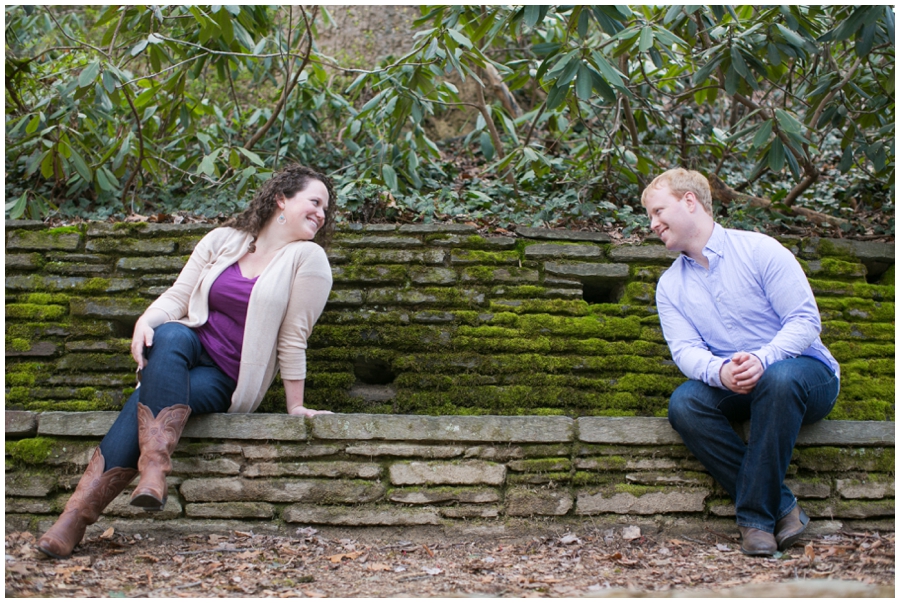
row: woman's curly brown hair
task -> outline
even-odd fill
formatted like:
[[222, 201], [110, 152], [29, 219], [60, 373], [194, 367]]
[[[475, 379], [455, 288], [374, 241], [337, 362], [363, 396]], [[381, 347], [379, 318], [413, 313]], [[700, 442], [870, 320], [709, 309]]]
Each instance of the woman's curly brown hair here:
[[254, 237], [249, 246], [249, 251], [254, 253], [256, 239], [261, 229], [271, 218], [278, 208], [277, 201], [281, 198], [288, 199], [306, 188], [310, 180], [318, 180], [325, 185], [329, 197], [325, 215], [325, 224], [316, 234], [313, 240], [325, 249], [330, 244], [334, 229], [333, 217], [336, 207], [336, 197], [331, 179], [315, 170], [299, 164], [292, 164], [273, 174], [257, 191], [253, 199], [244, 211], [228, 220], [224, 225], [249, 233]]

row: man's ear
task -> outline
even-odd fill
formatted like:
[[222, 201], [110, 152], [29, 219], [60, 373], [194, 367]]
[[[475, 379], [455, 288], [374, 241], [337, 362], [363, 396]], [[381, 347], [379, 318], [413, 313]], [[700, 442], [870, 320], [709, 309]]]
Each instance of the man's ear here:
[[685, 193], [683, 198], [686, 204], [686, 206], [689, 212], [693, 213], [699, 205], [699, 203], [694, 193], [690, 191]]

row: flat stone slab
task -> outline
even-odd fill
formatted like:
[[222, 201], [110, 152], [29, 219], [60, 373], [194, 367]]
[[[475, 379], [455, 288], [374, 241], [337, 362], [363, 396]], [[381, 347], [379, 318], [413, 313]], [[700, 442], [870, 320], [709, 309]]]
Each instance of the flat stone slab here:
[[612, 240], [609, 235], [605, 233], [596, 232], [535, 228], [523, 227], [516, 228], [516, 235], [523, 237], [537, 239], [576, 241], [589, 241], [603, 243], [608, 243]]
[[7, 410], [5, 413], [5, 432], [7, 436], [22, 437], [26, 437], [31, 436], [37, 433], [38, 414], [30, 411], [23, 411]]
[[452, 233], [465, 234], [473, 234], [477, 231], [474, 226], [463, 224], [407, 224], [399, 226], [399, 233], [416, 234]]
[[678, 434], [669, 424], [668, 419], [653, 417], [582, 417], [577, 419], [577, 424], [579, 440], [592, 443], [613, 444], [638, 444], [642, 445], [683, 444], [682, 439]]
[[648, 515], [662, 513], [695, 512], [703, 511], [705, 498], [710, 494], [709, 490], [703, 489], [683, 489], [683, 490], [664, 492], [653, 492], [637, 496], [630, 493], [617, 493], [609, 495], [580, 492], [577, 498], [576, 514], [582, 515], [599, 514], [603, 513]]
[[190, 503], [185, 506], [185, 513], [187, 517], [200, 518], [222, 518], [226, 519], [241, 518], [272, 519], [275, 515], [275, 506], [268, 503], [246, 502], [228, 502], [226, 503]]
[[229, 477], [227, 478], [197, 478], [184, 480], [180, 488], [182, 497], [189, 502], [256, 502], [291, 503], [295, 502], [360, 504], [373, 502], [382, 498], [386, 488], [380, 483], [338, 480], [310, 479], [249, 479]]
[[824, 420], [817, 423], [801, 428], [796, 445], [888, 445], [893, 446], [895, 442], [895, 422], [881, 421], [864, 421]]
[[629, 245], [623, 245], [610, 248], [608, 255], [610, 259], [619, 262], [663, 261], [669, 262], [677, 258], [681, 254], [678, 252], [667, 250], [664, 246], [654, 245], [645, 246]]
[[372, 509], [310, 506], [306, 505], [294, 505], [284, 510], [282, 517], [286, 523], [296, 523], [353, 526], [396, 526], [439, 525], [441, 521], [440, 517], [433, 511], [429, 510], [409, 509]]
[[566, 276], [580, 278], [611, 279], [626, 279], [629, 275], [629, 266], [625, 264], [583, 263], [571, 264], [564, 264], [553, 262], [547, 262], [544, 269], [547, 273], [559, 276]]
[[372, 440], [370, 439], [457, 442], [464, 441], [534, 443], [567, 442], [572, 441], [574, 436], [574, 420], [567, 417], [460, 416], [378, 415], [366, 414], [350, 415], [319, 415], [311, 418], [312, 436], [321, 439]]
[[256, 440], [279, 440], [286, 441], [307, 440], [307, 434], [305, 417], [283, 414], [234, 414], [222, 413], [198, 416], [190, 419], [184, 430], [184, 437], [199, 438]]
[[499, 486], [504, 483], [506, 475], [506, 465], [477, 460], [452, 462], [424, 462], [420, 461], [400, 462], [392, 464], [389, 471], [391, 483], [397, 485], [489, 485]]
[[533, 489], [521, 487], [509, 489], [506, 495], [506, 514], [510, 516], [531, 516], [535, 515], [552, 516], [562, 516], [569, 512], [574, 502], [573, 497], [568, 492], [552, 489]]
[[603, 258], [603, 252], [601, 248], [589, 245], [542, 244], [534, 244], [525, 248], [525, 259], [560, 259], [573, 258], [577, 259], [582, 258]]
[[115, 412], [94, 411], [84, 412], [71, 412], [51, 411], [40, 414], [38, 422], [38, 435], [45, 436], [86, 436], [101, 437], [106, 435], [119, 413]]
[[[304, 417], [282, 414], [232, 414], [222, 413], [191, 417], [188, 422], [183, 433], [183, 437], [199, 438], [255, 440], [279, 440], [294, 441], [307, 439], [306, 426]], [[109, 431], [119, 412], [100, 411], [82, 412], [54, 412], [41, 413], [38, 424], [38, 434], [50, 436], [103, 436]]]

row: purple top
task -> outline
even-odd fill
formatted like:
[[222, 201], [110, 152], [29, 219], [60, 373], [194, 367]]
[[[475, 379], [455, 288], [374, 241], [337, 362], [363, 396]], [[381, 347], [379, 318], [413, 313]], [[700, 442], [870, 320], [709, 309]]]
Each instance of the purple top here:
[[222, 272], [211, 287], [208, 300], [209, 314], [207, 322], [200, 326], [194, 328], [205, 350], [220, 369], [235, 381], [238, 380], [245, 323], [250, 294], [259, 276], [250, 279], [244, 278], [237, 262]]

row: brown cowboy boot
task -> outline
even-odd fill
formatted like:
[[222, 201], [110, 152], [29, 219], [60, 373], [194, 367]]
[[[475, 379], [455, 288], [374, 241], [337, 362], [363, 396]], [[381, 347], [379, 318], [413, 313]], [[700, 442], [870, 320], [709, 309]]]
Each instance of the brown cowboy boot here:
[[805, 530], [810, 520], [806, 513], [797, 504], [788, 515], [777, 521], [775, 528], [775, 537], [779, 550], [783, 551], [789, 549], [800, 537]]
[[38, 550], [49, 556], [60, 559], [68, 557], [76, 545], [82, 540], [87, 526], [96, 522], [103, 510], [125, 487], [134, 477], [137, 472], [134, 468], [118, 467], [104, 472], [105, 461], [99, 447], [95, 451], [85, 472], [57, 521], [38, 541]]
[[191, 411], [189, 406], [181, 404], [163, 408], [154, 419], [151, 409], [139, 402], [137, 406], [138, 418], [138, 437], [141, 454], [138, 463], [138, 470], [141, 475], [140, 481], [133, 492], [130, 504], [143, 508], [147, 511], [160, 511], [164, 508], [167, 498], [166, 476], [172, 471], [171, 455], [178, 442]]

